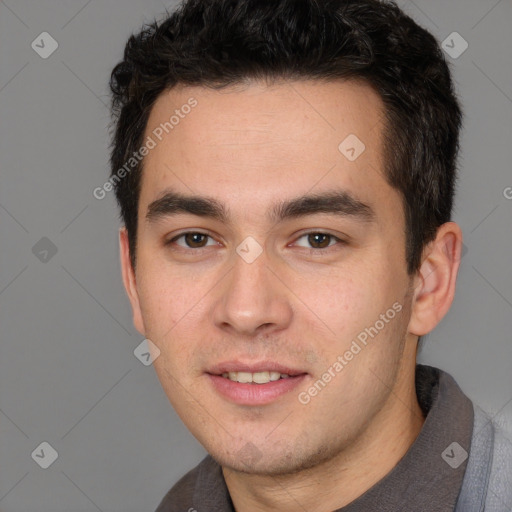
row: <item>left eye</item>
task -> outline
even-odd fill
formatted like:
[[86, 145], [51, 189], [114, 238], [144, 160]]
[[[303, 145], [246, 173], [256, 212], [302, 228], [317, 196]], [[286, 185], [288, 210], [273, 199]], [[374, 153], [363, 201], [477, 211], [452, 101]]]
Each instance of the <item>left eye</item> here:
[[[313, 233], [309, 233], [302, 236], [297, 240], [296, 244], [300, 246], [305, 247], [316, 249], [323, 249], [329, 247], [333, 245], [337, 242], [341, 242], [341, 240], [333, 235], [326, 233], [317, 232]], [[303, 244], [299, 243], [300, 240], [306, 240]]]
[[[215, 245], [216, 242], [208, 235], [198, 232], [189, 232], [187, 233], [183, 233], [169, 241], [182, 247], [193, 248], [201, 248], [205, 247], [209, 245]], [[178, 240], [182, 240], [182, 243], [179, 243]], [[211, 243], [207, 243], [209, 238]]]

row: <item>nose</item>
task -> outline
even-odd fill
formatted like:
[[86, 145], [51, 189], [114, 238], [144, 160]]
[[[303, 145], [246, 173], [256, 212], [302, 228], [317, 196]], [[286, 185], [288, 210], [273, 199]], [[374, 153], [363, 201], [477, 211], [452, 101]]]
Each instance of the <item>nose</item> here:
[[250, 336], [282, 330], [289, 326], [293, 316], [293, 311], [290, 301], [291, 293], [280, 276], [276, 265], [272, 265], [265, 250], [257, 259], [249, 263], [238, 255], [234, 255], [234, 265], [229, 273], [225, 277], [217, 290], [218, 296], [215, 302], [213, 314], [214, 322], [217, 327], [225, 331], [231, 331], [232, 334]]

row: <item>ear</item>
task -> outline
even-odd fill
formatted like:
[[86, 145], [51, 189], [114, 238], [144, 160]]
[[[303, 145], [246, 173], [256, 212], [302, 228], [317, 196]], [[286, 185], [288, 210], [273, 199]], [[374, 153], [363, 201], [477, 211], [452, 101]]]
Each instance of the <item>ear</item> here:
[[138, 332], [145, 336], [145, 329], [140, 306], [138, 293], [137, 289], [135, 272], [130, 261], [130, 253], [127, 230], [124, 226], [119, 232], [120, 255], [123, 283], [131, 304], [133, 316], [133, 323]]
[[439, 227], [435, 240], [429, 243], [423, 252], [421, 267], [414, 279], [415, 284], [412, 305], [412, 311], [408, 332], [421, 337], [434, 329], [445, 315], [452, 304], [455, 292], [456, 280], [460, 262], [462, 246], [462, 232], [459, 226], [454, 222], [448, 222]]

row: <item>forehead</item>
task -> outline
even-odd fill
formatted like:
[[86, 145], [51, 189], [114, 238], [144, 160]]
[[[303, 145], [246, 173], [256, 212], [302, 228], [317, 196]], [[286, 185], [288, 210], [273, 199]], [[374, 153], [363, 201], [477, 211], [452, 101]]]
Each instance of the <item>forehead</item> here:
[[205, 193], [235, 207], [249, 204], [263, 208], [270, 202], [283, 199], [283, 194], [291, 197], [335, 187], [345, 189], [360, 198], [386, 199], [395, 192], [384, 180], [381, 142], [384, 125], [384, 107], [378, 94], [367, 84], [339, 80], [334, 81], [283, 81], [270, 86], [258, 81], [217, 90], [202, 87], [180, 86], [161, 94], [153, 106], [145, 132], [145, 141], [149, 137], [156, 143], [145, 158], [139, 207], [143, 208], [170, 187], [194, 195]]

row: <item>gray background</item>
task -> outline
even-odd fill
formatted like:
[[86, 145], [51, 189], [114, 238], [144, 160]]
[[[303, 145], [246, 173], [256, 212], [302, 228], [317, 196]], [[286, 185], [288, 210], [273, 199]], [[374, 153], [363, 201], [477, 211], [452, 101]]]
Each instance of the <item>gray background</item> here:
[[[132, 326], [130, 309], [121, 284], [117, 238], [119, 224], [113, 195], [97, 201], [91, 192], [108, 177], [108, 79], [130, 33], [174, 5], [157, 0], [38, 0], [0, 0], [0, 152], [2, 179], [0, 194], [1, 263], [0, 268], [0, 511], [9, 512], [153, 511], [171, 485], [202, 458], [205, 452], [185, 428], [168, 403], [151, 366], [145, 366], [133, 355], [142, 338]], [[454, 218], [465, 231], [465, 249], [454, 306], [438, 328], [426, 338], [419, 362], [435, 365], [451, 373], [465, 392], [510, 431], [512, 427], [512, 268], [512, 171], [512, 5], [510, 0], [403, 0], [397, 3], [442, 41], [456, 30], [470, 47], [457, 58], [449, 57], [466, 114], [460, 162], [461, 171]], [[51, 56], [43, 60], [30, 44], [46, 30], [60, 45]], [[44, 441], [58, 451], [58, 459], [47, 469], [42, 469], [30, 455]], [[43, 254], [49, 243], [43, 237], [50, 239], [58, 252]], [[456, 52], [461, 41], [447, 39]]]

